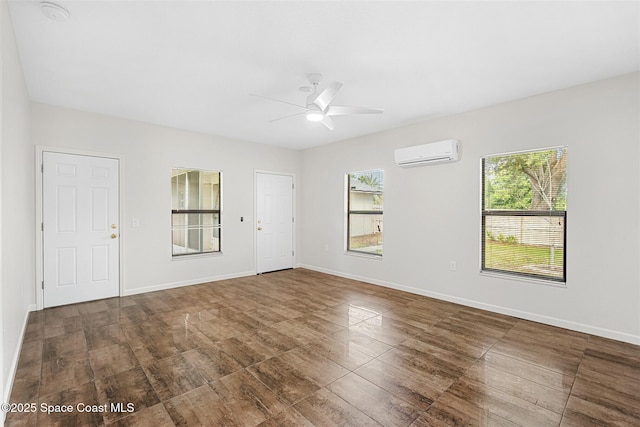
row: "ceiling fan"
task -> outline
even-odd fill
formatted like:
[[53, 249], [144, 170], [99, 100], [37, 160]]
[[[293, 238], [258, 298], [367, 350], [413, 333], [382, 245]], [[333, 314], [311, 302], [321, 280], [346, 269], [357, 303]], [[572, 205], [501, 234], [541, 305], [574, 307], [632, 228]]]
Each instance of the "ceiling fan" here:
[[382, 109], [346, 106], [331, 105], [331, 103], [343, 85], [342, 83], [336, 81], [327, 85], [322, 91], [318, 92], [318, 87], [322, 79], [323, 75], [319, 73], [311, 73], [308, 77], [311, 86], [303, 86], [298, 89], [303, 92], [310, 92], [306, 100], [306, 105], [301, 105], [278, 99], [256, 94], [250, 95], [296, 106], [304, 110], [298, 113], [277, 118], [268, 122], [273, 122], [285, 119], [304, 115], [309, 121], [322, 123], [327, 129], [332, 130], [336, 129], [332, 116], [338, 116], [358, 114], [379, 114], [384, 113]]

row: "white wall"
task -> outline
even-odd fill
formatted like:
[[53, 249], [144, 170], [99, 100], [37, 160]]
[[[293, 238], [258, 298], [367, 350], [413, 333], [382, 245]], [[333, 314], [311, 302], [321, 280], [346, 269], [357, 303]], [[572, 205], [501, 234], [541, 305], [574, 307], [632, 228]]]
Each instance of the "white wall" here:
[[[124, 214], [120, 222], [120, 230], [123, 241], [123, 278], [125, 295], [255, 273], [254, 246], [254, 170], [265, 170], [300, 175], [301, 152], [209, 136], [160, 126], [38, 104], [32, 104], [32, 139], [34, 145], [122, 155], [124, 159]], [[170, 220], [171, 202], [170, 173], [173, 166], [223, 171], [223, 198], [222, 235], [223, 255], [171, 260]], [[138, 218], [140, 227], [132, 227], [132, 218]], [[240, 216], [245, 216], [245, 222], [240, 222]]]
[[[302, 233], [301, 244], [303, 266], [539, 321], [640, 344], [640, 279], [638, 270], [640, 210], [639, 165], [639, 73], [629, 75], [464, 113], [427, 121], [377, 134], [303, 151]], [[558, 145], [568, 145], [567, 283], [565, 288], [480, 274], [480, 159], [484, 155]], [[375, 168], [385, 169], [384, 254], [383, 260], [344, 255], [344, 173]], [[393, 149], [450, 138], [460, 139], [463, 155], [460, 162], [407, 169], [398, 168], [393, 161]], [[450, 260], [457, 261], [457, 272], [449, 271]], [[601, 218], [612, 218], [612, 223]]]
[[29, 112], [30, 104], [17, 51], [12, 27], [6, 1], [0, 2], [0, 29], [1, 84], [0, 89], [2, 106], [0, 115], [1, 143], [0, 162], [1, 168], [0, 181], [1, 185], [0, 226], [1, 239], [0, 260], [0, 276], [1, 344], [0, 355], [2, 402], [7, 401], [14, 373], [30, 302], [34, 297], [34, 264], [35, 254], [33, 222], [34, 206], [33, 149], [30, 144], [29, 127]]

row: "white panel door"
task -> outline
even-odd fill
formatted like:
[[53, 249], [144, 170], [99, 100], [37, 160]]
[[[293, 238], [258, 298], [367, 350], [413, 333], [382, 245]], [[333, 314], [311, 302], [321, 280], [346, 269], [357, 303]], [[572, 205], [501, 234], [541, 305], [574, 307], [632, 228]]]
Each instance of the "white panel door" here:
[[43, 252], [44, 308], [79, 302], [119, 296], [119, 228], [118, 183], [119, 163], [116, 159], [48, 152], [43, 152]]
[[294, 263], [293, 244], [293, 176], [261, 173], [257, 173], [256, 181], [257, 189], [257, 213], [256, 217], [257, 235], [257, 273], [293, 268]]

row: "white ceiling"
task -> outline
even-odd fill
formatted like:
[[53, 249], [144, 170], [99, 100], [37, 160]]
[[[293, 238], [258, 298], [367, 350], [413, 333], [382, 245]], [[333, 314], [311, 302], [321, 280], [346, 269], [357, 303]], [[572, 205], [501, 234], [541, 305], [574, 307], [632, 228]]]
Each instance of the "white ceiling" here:
[[[55, 22], [45, 17], [37, 0], [9, 0], [9, 6], [30, 97], [33, 101], [181, 128], [236, 139], [300, 149], [369, 134], [426, 119], [472, 109], [640, 70], [640, 10], [638, 1], [497, 1], [412, 1], [149, 1], [51, 0], [67, 9], [72, 17], [66, 22]], [[337, 80], [344, 84], [333, 103], [385, 109], [382, 115], [335, 117], [336, 129], [330, 132], [320, 124], [308, 122], [302, 116], [270, 123], [271, 119], [299, 112], [297, 107], [249, 96], [250, 92], [304, 105], [307, 96], [297, 88], [308, 83], [305, 75], [316, 71], [325, 74], [324, 84]]]

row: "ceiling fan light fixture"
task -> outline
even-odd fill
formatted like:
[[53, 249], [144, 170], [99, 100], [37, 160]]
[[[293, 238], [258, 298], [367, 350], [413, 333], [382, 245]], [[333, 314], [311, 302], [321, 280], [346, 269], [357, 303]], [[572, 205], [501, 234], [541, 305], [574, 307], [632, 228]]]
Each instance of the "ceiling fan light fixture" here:
[[318, 122], [323, 120], [324, 116], [323, 112], [318, 110], [310, 109], [305, 114], [307, 120], [310, 121], [314, 122]]
[[329, 130], [333, 131], [336, 127], [332, 117], [356, 114], [380, 114], [384, 110], [370, 108], [332, 105], [332, 102], [343, 85], [341, 82], [335, 81], [329, 84], [319, 92], [318, 87], [323, 76], [317, 73], [307, 75], [309, 82], [312, 86], [303, 86], [299, 87], [300, 91], [310, 93], [306, 98], [306, 103], [302, 105], [279, 99], [261, 95], [251, 94], [251, 95], [295, 106], [303, 110], [298, 113], [289, 115], [271, 120], [268, 122], [275, 122], [280, 120], [304, 115], [307, 121], [320, 123]]

